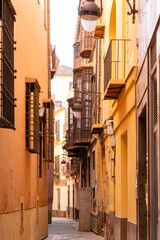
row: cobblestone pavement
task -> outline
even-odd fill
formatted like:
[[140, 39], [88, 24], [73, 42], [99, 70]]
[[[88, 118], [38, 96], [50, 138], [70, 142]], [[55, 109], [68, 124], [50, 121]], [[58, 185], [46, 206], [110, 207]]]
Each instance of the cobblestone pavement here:
[[62, 218], [53, 218], [52, 222], [53, 223], [49, 225], [48, 232], [49, 235], [48, 236], [45, 240], [77, 240], [75, 239], [82, 240], [102, 240], [103, 238], [104, 237], [98, 236], [92, 232], [81, 232], [77, 229], [79, 228], [79, 223], [76, 221], [68, 219]]

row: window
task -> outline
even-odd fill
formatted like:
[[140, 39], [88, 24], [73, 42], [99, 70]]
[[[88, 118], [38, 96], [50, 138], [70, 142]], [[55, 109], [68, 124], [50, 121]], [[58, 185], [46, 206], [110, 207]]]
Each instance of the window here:
[[40, 150], [39, 165], [39, 178], [42, 178], [42, 159], [45, 158], [45, 145], [46, 133], [45, 135], [46, 131], [45, 133], [46, 123], [46, 119], [45, 115], [46, 111], [45, 112], [45, 107], [40, 107], [39, 109], [39, 113], [40, 129], [39, 133], [40, 143]]
[[14, 119], [14, 109], [15, 105], [14, 90], [14, 71], [15, 73], [14, 66], [14, 49], [15, 51], [14, 44], [14, 24], [15, 18], [14, 16], [15, 12], [12, 5], [11, 5], [10, 1], [5, 0], [1, 0], [0, 3], [0, 29], [1, 33], [0, 38], [0, 49], [1, 47], [0, 56], [0, 61], [1, 66], [0, 77], [0, 127], [3, 128], [10, 128], [15, 129], [14, 124], [15, 126]]
[[39, 95], [40, 87], [37, 80], [32, 78], [26, 78], [26, 148], [29, 152], [34, 153], [39, 153]]
[[58, 154], [55, 158], [55, 172], [58, 173], [59, 173], [60, 168], [59, 170], [60, 159], [60, 156]]
[[88, 187], [90, 187], [90, 157], [88, 157]]
[[92, 197], [94, 201], [95, 198], [95, 188], [93, 188], [93, 194]]
[[95, 151], [92, 152], [93, 165], [93, 170], [95, 170]]
[[65, 136], [66, 132], [66, 124], [64, 122], [63, 127], [63, 136]]
[[45, 109], [45, 113], [43, 123], [43, 155], [44, 161], [51, 162], [53, 162], [54, 150], [54, 128], [53, 130], [54, 122], [53, 113], [54, 109], [54, 105], [52, 100], [50, 99], [48, 99], [43, 102], [43, 106]]
[[60, 211], [60, 189], [57, 189], [57, 193], [58, 201], [57, 200], [58, 204], [58, 211]]
[[57, 120], [55, 123], [55, 132], [56, 136], [54, 137], [56, 137], [56, 141], [60, 141], [60, 120]]
[[55, 101], [55, 107], [62, 107], [62, 101]]

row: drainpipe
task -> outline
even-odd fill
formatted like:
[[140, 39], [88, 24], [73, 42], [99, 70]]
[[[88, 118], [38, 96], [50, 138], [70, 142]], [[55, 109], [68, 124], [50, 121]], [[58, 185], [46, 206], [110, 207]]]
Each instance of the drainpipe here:
[[[101, 85], [102, 79], [101, 80], [102, 76], [102, 41], [103, 40], [99, 39], [99, 84], [98, 88], [99, 87], [98, 91], [101, 92], [102, 88], [102, 83]], [[98, 123], [101, 123], [102, 121], [101, 113], [102, 105], [101, 98], [101, 94], [99, 94], [98, 99], [99, 112], [98, 113]]]
[[51, 98], [51, 71], [50, 67], [51, 69], [50, 64], [51, 64], [50, 61], [51, 51], [50, 36], [50, 0], [47, 0], [47, 14], [48, 18], [47, 21], [48, 19], [47, 34], [47, 39], [48, 55], [48, 98]]

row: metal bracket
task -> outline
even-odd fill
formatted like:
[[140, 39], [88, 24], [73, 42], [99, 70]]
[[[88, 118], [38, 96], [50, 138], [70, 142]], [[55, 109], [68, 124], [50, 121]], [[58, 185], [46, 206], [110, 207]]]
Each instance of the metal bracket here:
[[132, 15], [133, 13], [132, 20], [133, 25], [135, 22], [135, 14], [138, 13], [138, 10], [136, 10], [135, 5], [135, 0], [133, 0], [133, 8], [131, 5], [129, 1], [130, 0], [126, 0], [129, 6], [130, 10], [131, 11], [126, 13], [129, 15]]

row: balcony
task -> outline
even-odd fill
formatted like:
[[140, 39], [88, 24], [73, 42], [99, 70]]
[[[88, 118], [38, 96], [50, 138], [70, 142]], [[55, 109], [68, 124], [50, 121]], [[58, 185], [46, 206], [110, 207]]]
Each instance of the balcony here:
[[55, 45], [52, 51], [52, 59], [51, 74], [51, 80], [53, 78], [58, 68], [59, 63], [59, 59], [58, 59], [56, 54], [56, 50]]
[[89, 58], [94, 42], [94, 31], [90, 32], [86, 32], [81, 25], [80, 45], [80, 56], [83, 58]]
[[67, 162], [67, 163], [64, 170], [64, 174], [65, 176], [72, 175], [76, 174], [79, 170], [79, 159], [76, 157], [74, 157], [70, 160], [72, 161]]
[[105, 28], [105, 24], [101, 23], [98, 23], [96, 27], [95, 32], [94, 38], [97, 39], [103, 39], [104, 38]]
[[70, 174], [71, 167], [71, 163], [69, 162], [67, 162], [65, 167], [64, 168], [64, 176], [69, 176]]
[[71, 166], [70, 164], [71, 167], [70, 174], [76, 174], [79, 170], [79, 159], [77, 158], [72, 158], [71, 161]]
[[108, 52], [107, 51], [106, 57], [104, 61], [104, 100], [110, 100], [117, 99], [118, 97], [125, 85], [126, 73], [126, 54], [127, 42], [130, 40], [122, 39], [117, 39], [115, 40], [111, 40], [109, 45]]
[[88, 64], [88, 59], [84, 58], [83, 59], [80, 55], [80, 42], [76, 42], [73, 47], [74, 47], [74, 71]]
[[[77, 156], [79, 152], [80, 149], [86, 148], [89, 144], [91, 140], [91, 95], [88, 95], [88, 92], [91, 92], [91, 80], [93, 72], [93, 68], [91, 67], [84, 67], [75, 71], [74, 72], [74, 98], [68, 99], [68, 105], [69, 103], [68, 112], [68, 122], [67, 141], [67, 145], [66, 150], [67, 150], [70, 157]], [[77, 103], [78, 100], [79, 102], [82, 107], [81, 112], [76, 116], [74, 116], [74, 113], [72, 109], [74, 104]]]

